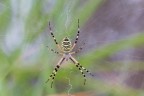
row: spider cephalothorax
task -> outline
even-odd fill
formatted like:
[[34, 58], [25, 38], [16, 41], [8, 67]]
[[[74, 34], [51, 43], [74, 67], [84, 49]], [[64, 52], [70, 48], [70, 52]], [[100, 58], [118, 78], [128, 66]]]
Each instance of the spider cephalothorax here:
[[[63, 62], [66, 61], [71, 60], [80, 71], [85, 79], [84, 84], [85, 86], [86, 78], [86, 77], [83, 71], [84, 70], [88, 73], [93, 76], [90, 72], [79, 63], [72, 55], [73, 54], [78, 53], [81, 49], [82, 51], [82, 47], [81, 46], [78, 50], [74, 51], [73, 50], [73, 49], [76, 45], [78, 40], [79, 34], [79, 18], [78, 21], [78, 30], [76, 39], [73, 45], [68, 37], [65, 37], [62, 41], [61, 46], [59, 45], [55, 38], [53, 33], [52, 32], [50, 25], [50, 21], [49, 23], [49, 27], [51, 35], [53, 38], [55, 42], [55, 43], [57, 46], [60, 52], [54, 51], [56, 50], [50, 49], [50, 50], [57, 54], [63, 55], [62, 56], [62, 57], [59, 61], [51, 75], [49, 77], [47, 81], [45, 82], [48, 82], [50, 78], [51, 79], [52, 79], [51, 87], [52, 87], [53, 81], [55, 78], [57, 72]], [[49, 48], [48, 45], [47, 47]]]

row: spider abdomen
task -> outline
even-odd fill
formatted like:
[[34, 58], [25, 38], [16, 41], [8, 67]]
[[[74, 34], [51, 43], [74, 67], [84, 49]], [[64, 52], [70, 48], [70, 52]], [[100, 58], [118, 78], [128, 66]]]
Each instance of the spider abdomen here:
[[70, 39], [67, 37], [65, 37], [62, 42], [62, 46], [61, 46], [63, 51], [66, 52], [70, 52], [71, 50], [71, 45], [72, 47]]

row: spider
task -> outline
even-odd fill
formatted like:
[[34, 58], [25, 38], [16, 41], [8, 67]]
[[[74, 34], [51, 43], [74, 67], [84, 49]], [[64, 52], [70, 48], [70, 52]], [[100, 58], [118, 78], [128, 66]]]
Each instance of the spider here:
[[77, 43], [79, 36], [80, 31], [79, 24], [79, 18], [78, 20], [78, 29], [77, 36], [73, 45], [68, 37], [63, 38], [62, 43], [61, 41], [61, 46], [60, 46], [55, 37], [51, 29], [50, 22], [49, 23], [49, 28], [51, 35], [53, 38], [55, 43], [60, 51], [61, 52], [54, 51], [56, 50], [51, 49], [47, 46], [51, 51], [57, 54], [63, 55], [62, 56], [62, 57], [59, 61], [52, 73], [49, 77], [47, 81], [46, 80], [46, 84], [50, 79], [52, 79], [51, 86], [52, 89], [53, 82], [55, 78], [56, 74], [58, 71], [62, 63], [65, 61], [71, 60], [79, 70], [83, 76], [84, 78], [84, 86], [86, 82], [86, 76], [83, 71], [84, 70], [92, 76], [93, 76], [90, 71], [89, 71], [80, 64], [72, 55], [73, 54], [77, 53], [82, 50], [82, 47], [79, 47], [78, 50], [74, 51], [73, 50]]

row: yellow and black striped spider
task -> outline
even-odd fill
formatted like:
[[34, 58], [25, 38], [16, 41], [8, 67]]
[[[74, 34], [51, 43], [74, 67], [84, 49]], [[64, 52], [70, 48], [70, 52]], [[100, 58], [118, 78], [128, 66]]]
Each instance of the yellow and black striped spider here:
[[65, 37], [62, 41], [61, 47], [60, 45], [59, 45], [55, 38], [53, 33], [51, 29], [50, 22], [49, 23], [49, 28], [51, 35], [53, 38], [55, 43], [60, 51], [61, 52], [54, 51], [56, 50], [51, 49], [47, 46], [50, 50], [57, 54], [58, 54], [62, 55], [62, 57], [59, 61], [52, 73], [49, 77], [47, 81], [46, 80], [46, 84], [50, 79], [52, 79], [51, 86], [52, 89], [52, 85], [55, 78], [56, 74], [58, 71], [58, 70], [63, 62], [66, 61], [71, 60], [80, 71], [82, 74], [84, 78], [84, 84], [85, 86], [86, 78], [86, 77], [83, 71], [84, 70], [88, 73], [93, 76], [90, 72], [91, 71], [89, 71], [81, 65], [80, 64], [80, 63], [71, 55], [77, 53], [82, 50], [82, 48], [81, 46], [78, 50], [74, 51], [73, 50], [77, 43], [80, 31], [79, 28], [79, 18], [78, 21], [78, 30], [76, 39], [73, 45], [68, 37]]

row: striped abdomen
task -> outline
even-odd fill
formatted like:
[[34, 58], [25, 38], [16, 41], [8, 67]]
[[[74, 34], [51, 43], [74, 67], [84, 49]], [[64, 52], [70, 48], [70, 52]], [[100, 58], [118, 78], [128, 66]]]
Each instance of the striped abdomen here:
[[64, 52], [70, 52], [71, 51], [71, 47], [72, 47], [70, 39], [67, 37], [65, 37], [62, 42], [62, 46], [61, 46]]

